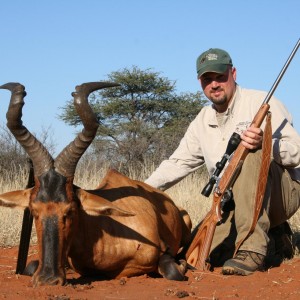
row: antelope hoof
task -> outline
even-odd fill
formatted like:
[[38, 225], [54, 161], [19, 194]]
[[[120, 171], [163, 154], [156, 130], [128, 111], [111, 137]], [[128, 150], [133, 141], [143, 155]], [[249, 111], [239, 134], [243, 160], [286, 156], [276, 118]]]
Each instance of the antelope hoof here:
[[26, 267], [22, 274], [22, 275], [29, 276], [33, 276], [37, 269], [39, 264], [39, 261], [37, 260], [33, 260], [35, 261], [31, 261]]
[[187, 270], [187, 264], [185, 260], [180, 260], [178, 265], [175, 260], [172, 256], [168, 254], [165, 254], [160, 257], [158, 270], [161, 275], [165, 278], [171, 280], [182, 281], [186, 279], [185, 274]]

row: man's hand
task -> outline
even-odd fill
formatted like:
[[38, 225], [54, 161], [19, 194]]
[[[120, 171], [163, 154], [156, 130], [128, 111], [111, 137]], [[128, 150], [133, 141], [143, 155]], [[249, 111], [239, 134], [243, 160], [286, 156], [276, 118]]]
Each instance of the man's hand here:
[[241, 135], [241, 142], [243, 145], [245, 147], [250, 150], [253, 150], [261, 148], [262, 144], [263, 135], [263, 131], [259, 128], [252, 127], [248, 127]]

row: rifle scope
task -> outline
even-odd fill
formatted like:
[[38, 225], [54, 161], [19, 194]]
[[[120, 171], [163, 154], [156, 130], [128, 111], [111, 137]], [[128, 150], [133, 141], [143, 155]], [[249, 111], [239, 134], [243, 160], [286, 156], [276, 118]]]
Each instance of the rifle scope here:
[[216, 168], [208, 183], [203, 189], [201, 193], [203, 195], [207, 197], [209, 197], [210, 194], [216, 182], [226, 163], [233, 152], [235, 151], [239, 144], [241, 139], [239, 134], [234, 132], [230, 138], [225, 153], [220, 161], [216, 163]]

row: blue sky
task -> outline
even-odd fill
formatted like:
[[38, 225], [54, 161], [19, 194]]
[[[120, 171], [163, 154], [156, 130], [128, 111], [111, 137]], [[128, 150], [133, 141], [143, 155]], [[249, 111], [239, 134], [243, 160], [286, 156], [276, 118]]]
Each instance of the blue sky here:
[[[110, 72], [134, 66], [144, 69], [151, 68], [176, 83], [178, 92], [195, 92], [201, 89], [196, 78], [195, 62], [198, 55], [209, 48], [214, 47], [223, 48], [229, 52], [237, 69], [237, 82], [244, 87], [264, 90], [268, 91], [300, 36], [300, 0], [254, 0], [250, 1], [234, 0], [217, 0], [213, 1], [191, 0], [53, 0], [16, 0], [6, 1], [2, 0], [0, 12], [0, 84], [13, 81], [26, 85], [27, 95], [23, 112], [24, 125], [33, 132], [37, 133], [41, 132], [41, 125], [45, 128], [51, 127], [59, 151], [73, 139], [75, 131], [81, 129], [68, 126], [58, 119], [59, 110], [71, 96], [75, 86], [84, 82], [105, 80]], [[297, 90], [300, 85], [300, 50], [299, 50], [274, 94], [287, 106], [294, 118], [294, 125], [300, 133], [300, 94]], [[10, 96], [7, 91], [0, 90], [0, 124], [6, 124], [5, 116]]]

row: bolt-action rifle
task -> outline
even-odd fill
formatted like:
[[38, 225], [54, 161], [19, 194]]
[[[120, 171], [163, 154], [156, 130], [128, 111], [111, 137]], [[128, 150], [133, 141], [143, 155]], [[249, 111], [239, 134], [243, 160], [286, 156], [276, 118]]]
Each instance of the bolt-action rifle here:
[[[211, 246], [216, 226], [222, 222], [221, 207], [222, 203], [226, 202], [231, 196], [231, 188], [237, 176], [243, 162], [248, 154], [249, 150], [242, 145], [239, 134], [233, 133], [228, 143], [225, 154], [217, 164], [215, 170], [208, 183], [201, 192], [204, 196], [209, 197], [214, 187], [212, 207], [201, 223], [186, 253], [186, 257], [188, 264], [202, 271], [210, 269], [209, 256]], [[282, 69], [255, 116], [250, 126], [253, 127], [259, 128], [267, 115], [269, 111], [270, 105], [268, 104], [273, 94], [284, 74], [287, 68], [299, 47], [300, 43], [300, 39], [299, 39]], [[228, 161], [228, 164], [220, 179], [219, 176]]]

